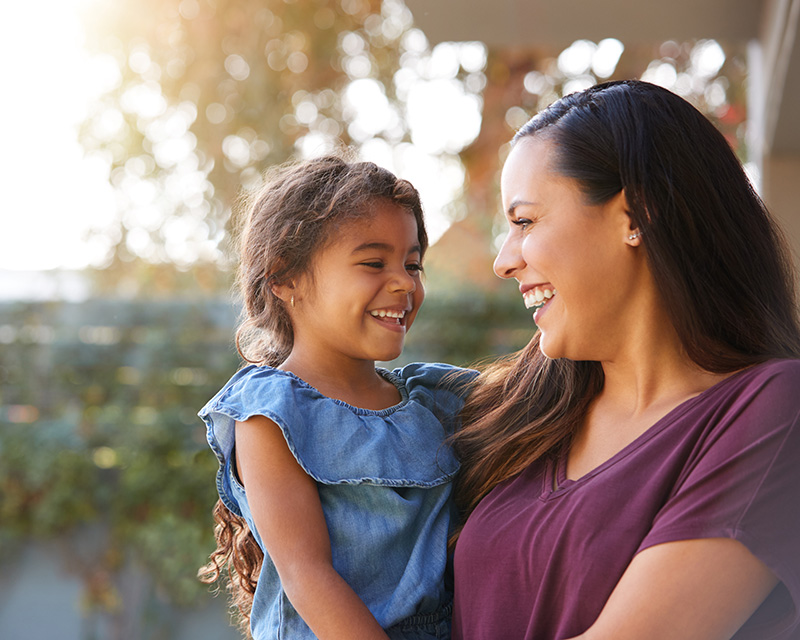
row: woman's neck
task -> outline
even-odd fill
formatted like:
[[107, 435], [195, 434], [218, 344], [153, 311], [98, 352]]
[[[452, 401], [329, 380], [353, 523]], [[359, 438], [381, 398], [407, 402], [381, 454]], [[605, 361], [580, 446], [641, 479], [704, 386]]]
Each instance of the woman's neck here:
[[670, 404], [673, 400], [680, 402], [700, 393], [725, 377], [725, 374], [715, 374], [703, 369], [688, 357], [672, 324], [665, 318], [651, 318], [642, 331], [633, 333], [625, 347], [617, 356], [601, 363], [604, 373], [604, 386], [599, 396], [620, 408], [625, 407], [632, 416], [646, 412], [654, 405]]
[[603, 388], [593, 400], [571, 446], [567, 461], [567, 478], [578, 479], [618, 453], [679, 405], [698, 395], [729, 375], [712, 373], [704, 370], [688, 358], [671, 324], [655, 322], [638, 333], [632, 332], [624, 348], [613, 358], [602, 362], [604, 377]]

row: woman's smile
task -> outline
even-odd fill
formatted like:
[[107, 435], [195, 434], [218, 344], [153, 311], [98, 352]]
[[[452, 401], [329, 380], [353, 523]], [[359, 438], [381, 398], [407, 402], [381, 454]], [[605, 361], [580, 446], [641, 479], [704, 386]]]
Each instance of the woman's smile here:
[[587, 360], [603, 359], [606, 351], [616, 349], [618, 341], [611, 339], [615, 327], [635, 318], [637, 314], [627, 312], [635, 299], [637, 269], [625, 240], [630, 233], [630, 220], [624, 207], [624, 198], [612, 197], [608, 204], [595, 205], [588, 202], [576, 181], [557, 173], [558, 149], [545, 139], [524, 139], [513, 148], [504, 167], [501, 180], [503, 202], [510, 229], [495, 262], [495, 271], [500, 277], [517, 279], [526, 309], [533, 309], [533, 319], [541, 333], [541, 349], [548, 357]]

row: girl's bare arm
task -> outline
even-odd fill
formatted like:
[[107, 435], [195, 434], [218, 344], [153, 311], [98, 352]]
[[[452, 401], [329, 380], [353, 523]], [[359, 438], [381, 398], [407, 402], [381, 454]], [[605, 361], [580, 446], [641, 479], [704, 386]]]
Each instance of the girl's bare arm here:
[[364, 603], [333, 568], [329, 536], [322, 510], [316, 483], [299, 465], [289, 450], [280, 428], [265, 416], [254, 416], [246, 421], [236, 423], [236, 458], [240, 475], [247, 492], [249, 504], [259, 533], [276, 567], [284, 589], [291, 603], [320, 640], [336, 640], [340, 639], [389, 640], [387, 636]]

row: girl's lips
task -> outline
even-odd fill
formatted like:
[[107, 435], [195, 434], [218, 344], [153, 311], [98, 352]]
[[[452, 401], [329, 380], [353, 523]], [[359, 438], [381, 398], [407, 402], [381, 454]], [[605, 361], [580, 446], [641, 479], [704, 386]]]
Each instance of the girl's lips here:
[[378, 317], [382, 318], [386, 317], [400, 319], [404, 318], [405, 315], [408, 310], [406, 309], [397, 309], [386, 308], [382, 309], [377, 309], [369, 311], [370, 315], [374, 317]]
[[368, 314], [377, 322], [388, 329], [396, 331], [405, 331], [405, 319], [408, 309], [379, 309], [369, 311]]

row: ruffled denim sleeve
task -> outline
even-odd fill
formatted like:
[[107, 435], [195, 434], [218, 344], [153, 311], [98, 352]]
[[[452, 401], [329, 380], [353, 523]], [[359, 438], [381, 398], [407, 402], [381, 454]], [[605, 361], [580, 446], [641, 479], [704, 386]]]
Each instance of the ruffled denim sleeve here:
[[381, 375], [395, 384], [401, 396], [400, 404], [378, 411], [358, 408], [325, 396], [293, 374], [267, 367], [248, 366], [239, 371], [199, 413], [207, 427], [207, 438], [220, 463], [217, 479], [217, 486], [221, 499], [232, 512], [242, 514], [231, 487], [233, 476], [231, 468], [235, 439], [235, 423], [259, 414], [269, 418], [281, 429], [290, 450], [303, 469], [318, 482], [325, 484], [366, 484], [397, 487], [432, 487], [449, 481], [458, 469], [458, 462], [444, 440], [454, 427], [471, 374], [451, 366], [439, 364], [413, 364], [391, 372], [380, 370]]
[[391, 372], [402, 379], [411, 398], [428, 408], [442, 422], [449, 436], [458, 427], [458, 415], [461, 409], [478, 372], [474, 370], [441, 363], [412, 363]]

